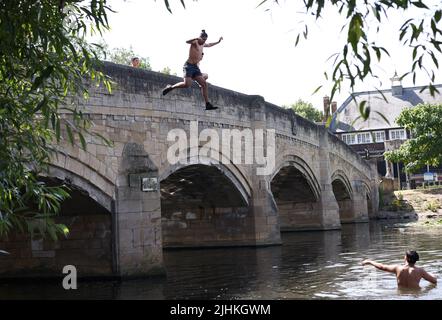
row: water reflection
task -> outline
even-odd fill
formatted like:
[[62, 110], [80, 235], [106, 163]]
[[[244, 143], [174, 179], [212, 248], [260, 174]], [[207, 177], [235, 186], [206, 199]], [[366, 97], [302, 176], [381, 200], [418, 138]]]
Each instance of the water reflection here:
[[165, 251], [164, 258], [167, 271], [167, 278], [125, 281], [121, 282], [102, 282], [80, 283], [77, 291], [66, 291], [61, 288], [61, 284], [38, 284], [30, 285], [6, 284], [0, 285], [0, 299], [30, 298], [87, 299], [442, 299], [442, 288], [421, 281], [422, 289], [417, 291], [398, 290], [395, 275], [378, 271], [372, 267], [364, 267], [360, 264], [363, 259], [368, 258], [391, 264], [395, 263], [402, 264], [404, 251], [414, 247], [421, 256], [420, 264], [440, 279], [439, 271], [442, 265], [442, 249], [441, 244], [442, 228], [424, 228], [414, 224], [371, 223], [367, 224], [344, 225], [342, 231], [283, 233], [283, 246], [256, 248], [203, 249], [197, 250]]

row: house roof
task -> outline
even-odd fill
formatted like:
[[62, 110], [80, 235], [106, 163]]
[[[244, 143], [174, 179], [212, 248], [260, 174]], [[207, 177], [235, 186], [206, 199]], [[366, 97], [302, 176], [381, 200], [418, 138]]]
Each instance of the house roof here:
[[[402, 95], [393, 95], [393, 90], [391, 89], [358, 92], [354, 93], [348, 97], [333, 116], [330, 128], [333, 132], [352, 131], [364, 130], [381, 129], [400, 126], [395, 121], [404, 108], [412, 107], [422, 103], [442, 103], [442, 83], [434, 86], [439, 90], [439, 94], [436, 92], [433, 98], [428, 89], [420, 92], [425, 86], [418, 86], [414, 87], [402, 88]], [[367, 101], [365, 107], [370, 107], [371, 110], [369, 118], [365, 121], [360, 117], [359, 105], [363, 100]], [[387, 123], [380, 114], [382, 114], [388, 121]], [[401, 88], [400, 86], [393, 88]]]

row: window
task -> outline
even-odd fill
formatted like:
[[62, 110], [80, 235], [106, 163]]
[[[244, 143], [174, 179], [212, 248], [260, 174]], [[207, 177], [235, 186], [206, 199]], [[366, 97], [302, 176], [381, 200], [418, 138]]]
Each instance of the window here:
[[345, 143], [349, 145], [352, 144], [356, 144], [355, 138], [356, 134], [343, 134], [342, 137], [342, 139]]
[[403, 129], [397, 129], [395, 130], [390, 130], [390, 140], [405, 140], [406, 138], [405, 130]]
[[376, 131], [375, 133], [374, 131], [375, 137], [375, 141], [378, 142], [384, 142], [385, 140], [385, 131]]
[[365, 132], [363, 133], [359, 133], [357, 136], [358, 144], [370, 143], [372, 142], [371, 133], [369, 132]]

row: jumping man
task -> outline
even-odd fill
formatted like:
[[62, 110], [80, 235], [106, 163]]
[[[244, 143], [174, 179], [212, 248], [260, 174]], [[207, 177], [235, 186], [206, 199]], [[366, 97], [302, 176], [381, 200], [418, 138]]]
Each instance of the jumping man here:
[[186, 41], [186, 43], [190, 44], [189, 57], [184, 65], [183, 70], [184, 74], [184, 78], [183, 82], [176, 83], [175, 85], [167, 85], [163, 90], [163, 95], [165, 95], [174, 89], [179, 88], [187, 88], [191, 86], [193, 79], [199, 84], [202, 94], [206, 104], [206, 110], [213, 110], [219, 108], [214, 106], [209, 102], [208, 95], [208, 83], [206, 82], [207, 74], [202, 74], [199, 68], [198, 63], [202, 60], [204, 47], [211, 47], [220, 43], [224, 39], [221, 36], [218, 42], [210, 43], [206, 43], [208, 36], [204, 29], [199, 36], [201, 37], [196, 38]]

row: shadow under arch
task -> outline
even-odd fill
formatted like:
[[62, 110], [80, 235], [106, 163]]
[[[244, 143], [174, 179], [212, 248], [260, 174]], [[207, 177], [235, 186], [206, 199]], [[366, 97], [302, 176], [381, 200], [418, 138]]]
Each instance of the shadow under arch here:
[[307, 163], [301, 158], [297, 156], [286, 156], [283, 160], [275, 169], [269, 180], [269, 181], [273, 181], [274, 179], [283, 168], [288, 167], [293, 167], [301, 173], [306, 180], [315, 197], [316, 201], [320, 199], [321, 194], [320, 189], [321, 191], [320, 185], [313, 171]]
[[69, 231], [66, 237], [60, 235], [57, 241], [52, 241], [49, 237], [45, 238], [37, 232], [32, 236], [27, 233], [13, 233], [6, 239], [0, 239], [0, 248], [17, 248], [0, 263], [0, 278], [21, 278], [25, 275], [32, 278], [45, 277], [54, 277], [58, 275], [65, 265], [74, 265], [80, 278], [110, 276], [114, 269], [114, 258], [113, 235], [112, 198], [101, 191], [94, 185], [84, 178], [66, 169], [50, 165], [49, 171], [39, 175], [38, 180], [44, 182], [48, 187], [65, 185], [69, 188], [68, 192], [70, 196], [62, 202], [58, 214], [52, 217], [55, 223], [66, 225]]
[[296, 156], [287, 156], [277, 167], [274, 173], [270, 178], [270, 188], [278, 210], [281, 231], [314, 230], [321, 230], [322, 210], [320, 199], [321, 195], [319, 183], [309, 165], [303, 160]]
[[356, 214], [354, 204], [354, 198], [353, 189], [349, 179], [345, 173], [341, 170], [337, 170], [332, 174], [331, 179], [332, 189], [335, 197], [338, 204], [339, 210], [339, 215], [341, 223], [351, 223], [355, 221]]
[[66, 168], [58, 166], [53, 164], [49, 164], [49, 172], [42, 174], [43, 177], [52, 178], [56, 178], [69, 184], [78, 187], [88, 193], [88, 196], [94, 200], [99, 204], [110, 212], [112, 212], [112, 203], [114, 199], [112, 197], [89, 180]]
[[[353, 189], [351, 185], [351, 183], [344, 171], [340, 170], [336, 170], [333, 174], [332, 173], [331, 180], [333, 186], [333, 182], [338, 181], [341, 183], [340, 187], [344, 186], [345, 188], [345, 192], [350, 199], [353, 199]], [[335, 189], [333, 189], [334, 193], [335, 191]], [[336, 197], [336, 193], [335, 192], [335, 197]]]
[[161, 197], [161, 208], [163, 248], [238, 246], [254, 244], [256, 235], [254, 218], [250, 208], [251, 198], [251, 188], [242, 172], [232, 164], [225, 164], [213, 158], [204, 156], [184, 157], [178, 162], [167, 167], [159, 174]]
[[251, 197], [252, 189], [247, 179], [241, 170], [237, 166], [232, 163], [226, 164], [213, 158], [205, 156], [197, 156], [189, 157], [180, 159], [180, 161], [174, 164], [170, 165], [159, 174], [159, 182], [160, 182], [168, 178], [170, 175], [179, 170], [192, 165], [201, 165], [213, 167], [229, 179], [234, 185], [241, 194], [245, 202], [249, 205]]
[[374, 199], [373, 198], [372, 191], [369, 185], [364, 181], [362, 181], [362, 187], [365, 193], [365, 196], [367, 204], [367, 212], [369, 219], [373, 219], [375, 217], [375, 213], [373, 203]]

